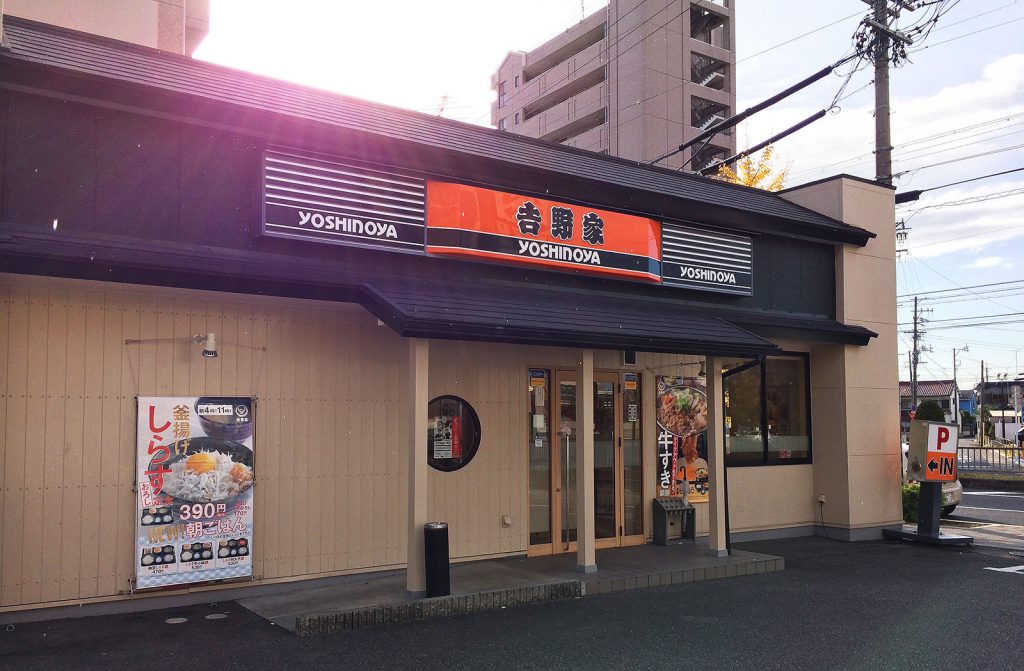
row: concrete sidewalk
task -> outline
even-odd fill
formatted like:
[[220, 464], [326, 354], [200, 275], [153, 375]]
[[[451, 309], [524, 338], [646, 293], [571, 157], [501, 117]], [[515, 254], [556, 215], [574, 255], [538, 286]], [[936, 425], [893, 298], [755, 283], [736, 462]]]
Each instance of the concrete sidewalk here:
[[429, 599], [410, 599], [405, 596], [405, 571], [394, 571], [313, 587], [293, 589], [285, 593], [239, 599], [241, 605], [273, 623], [302, 635], [311, 635], [397, 622], [488, 610], [582, 596], [784, 570], [784, 560], [779, 557], [736, 550], [731, 556], [720, 558], [707, 557], [705, 541], [698, 539], [696, 543], [668, 546], [645, 545], [597, 551], [598, 572], [584, 575], [575, 571], [576, 557], [573, 553], [540, 557], [516, 557], [455, 564], [451, 566], [452, 596]]
[[[1024, 551], [1024, 526], [1016, 525], [961, 522], [943, 520], [940, 524], [940, 532], [974, 537], [974, 546], [1010, 550]], [[907, 525], [907, 528], [916, 529], [916, 525]]]

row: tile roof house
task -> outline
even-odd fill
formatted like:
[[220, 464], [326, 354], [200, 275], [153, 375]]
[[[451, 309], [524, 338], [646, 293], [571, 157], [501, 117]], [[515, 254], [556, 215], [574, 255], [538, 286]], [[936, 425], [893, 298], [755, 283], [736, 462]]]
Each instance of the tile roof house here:
[[[917, 403], [927, 400], [933, 400], [939, 403], [946, 416], [946, 421], [960, 424], [960, 414], [957, 410], [959, 394], [954, 380], [935, 380], [931, 381], [919, 380], [917, 384]], [[900, 408], [900, 417], [901, 427], [908, 431], [910, 419], [909, 412], [913, 402], [913, 391], [911, 382], [901, 380], [899, 384]]]

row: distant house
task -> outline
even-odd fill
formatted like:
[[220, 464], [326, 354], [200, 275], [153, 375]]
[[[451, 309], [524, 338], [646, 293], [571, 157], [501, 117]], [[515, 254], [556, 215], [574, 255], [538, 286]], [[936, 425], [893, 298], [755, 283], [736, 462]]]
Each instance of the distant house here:
[[[978, 408], [978, 401], [976, 392], [970, 389], [966, 390], [959, 390], [959, 407], [963, 424], [961, 427], [961, 432], [972, 436], [976, 435], [977, 427], [977, 421], [976, 416]], [[964, 417], [962, 413], [967, 413], [968, 417]]]
[[[926, 400], [932, 400], [937, 402], [945, 414], [945, 421], [960, 426], [959, 395], [954, 380], [938, 380], [934, 381], [917, 381], [917, 405]], [[913, 405], [913, 394], [912, 383], [908, 381], [900, 381], [900, 415], [901, 431], [909, 431], [911, 406]]]
[[979, 403], [983, 403], [987, 407], [996, 409], [1009, 410], [1013, 408], [1013, 390], [1014, 386], [1023, 386], [1021, 381], [1005, 380], [998, 381], [989, 381], [985, 382], [983, 390], [981, 383], [975, 385], [974, 390], [975, 394], [979, 397]]

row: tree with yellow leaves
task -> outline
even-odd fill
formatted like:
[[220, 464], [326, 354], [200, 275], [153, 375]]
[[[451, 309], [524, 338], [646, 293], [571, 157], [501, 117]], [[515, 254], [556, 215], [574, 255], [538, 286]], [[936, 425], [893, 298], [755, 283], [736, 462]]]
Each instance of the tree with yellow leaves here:
[[737, 170], [734, 171], [724, 164], [720, 166], [716, 178], [726, 181], [762, 189], [773, 192], [781, 190], [788, 175], [788, 168], [783, 168], [776, 171], [772, 163], [774, 156], [774, 149], [772, 145], [767, 145], [759, 155], [749, 155], [740, 159], [737, 163]]

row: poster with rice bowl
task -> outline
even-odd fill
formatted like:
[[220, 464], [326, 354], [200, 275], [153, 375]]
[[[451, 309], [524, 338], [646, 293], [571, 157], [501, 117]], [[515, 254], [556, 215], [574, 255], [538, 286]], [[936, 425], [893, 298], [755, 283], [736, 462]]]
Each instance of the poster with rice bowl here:
[[656, 380], [657, 392], [657, 407], [656, 411], [658, 456], [657, 463], [657, 496], [686, 496], [690, 503], [708, 502], [710, 493], [706, 430], [708, 422], [708, 410], [704, 379], [697, 377], [682, 377], [658, 376]]
[[252, 577], [253, 487], [255, 483], [254, 454], [254, 405], [252, 397], [138, 397], [137, 411], [135, 589], [159, 588]]

